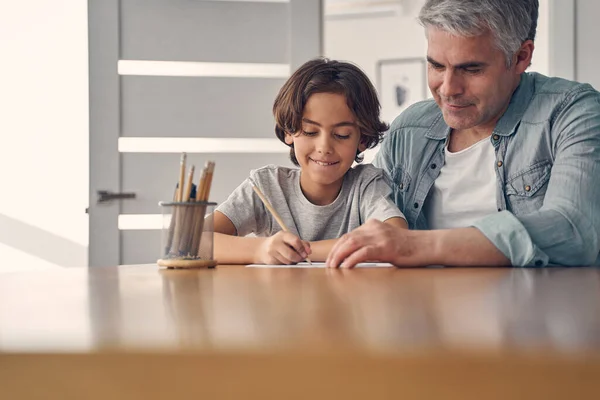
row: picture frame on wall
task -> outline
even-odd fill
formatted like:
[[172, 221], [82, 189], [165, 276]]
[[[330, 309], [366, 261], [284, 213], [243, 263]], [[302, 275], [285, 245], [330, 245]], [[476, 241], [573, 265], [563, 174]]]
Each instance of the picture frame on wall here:
[[422, 58], [402, 58], [400, 59], [386, 59], [378, 61], [376, 70], [377, 78], [377, 88], [379, 95], [382, 108], [381, 111], [381, 117], [385, 122], [390, 123], [403, 111], [410, 105], [427, 98], [426, 61]]

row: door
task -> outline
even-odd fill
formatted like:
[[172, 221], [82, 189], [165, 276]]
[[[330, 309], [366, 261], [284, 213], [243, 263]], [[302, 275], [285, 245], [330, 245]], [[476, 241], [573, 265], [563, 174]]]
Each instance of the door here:
[[89, 0], [90, 104], [90, 155], [89, 266], [101, 266], [155, 262], [159, 255], [160, 241], [160, 200], [171, 200], [178, 175], [180, 152], [188, 152], [188, 166], [194, 164], [198, 171], [208, 159], [217, 162], [211, 193], [211, 201], [222, 202], [233, 189], [247, 177], [250, 170], [271, 163], [289, 166], [288, 148], [275, 138], [272, 105], [277, 92], [291, 72], [305, 61], [321, 54], [322, 30], [322, 0], [219, 1], [181, 0]]

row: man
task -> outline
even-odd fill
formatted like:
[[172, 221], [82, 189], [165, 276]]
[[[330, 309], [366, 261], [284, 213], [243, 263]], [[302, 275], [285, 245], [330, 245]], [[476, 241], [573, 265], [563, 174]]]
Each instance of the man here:
[[538, 12], [538, 0], [427, 0], [419, 15], [427, 37], [428, 84], [435, 99], [416, 103], [395, 120], [374, 162], [388, 173], [394, 185], [395, 201], [406, 217], [410, 231], [371, 221], [343, 237], [332, 250], [326, 262], [332, 267], [351, 267], [364, 260], [388, 261], [400, 266], [447, 265], [513, 266], [585, 265], [596, 264], [600, 246], [600, 94], [589, 85], [525, 72], [532, 59]]

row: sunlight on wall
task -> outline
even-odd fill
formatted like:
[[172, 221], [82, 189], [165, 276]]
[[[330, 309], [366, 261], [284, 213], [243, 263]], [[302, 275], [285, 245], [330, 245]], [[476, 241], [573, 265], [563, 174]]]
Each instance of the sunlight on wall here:
[[[21, 232], [22, 237], [12, 238], [9, 248], [5, 243], [0, 249], [0, 260], [16, 260], [16, 264], [0, 262], [0, 271], [35, 268], [36, 263], [42, 268], [55, 265], [52, 261], [71, 256], [69, 263], [87, 265], [86, 249], [88, 242], [86, 206], [88, 202], [88, 85], [87, 44], [87, 2], [79, 0], [46, 1], [42, 0], [26, 0], [17, 2], [0, 2], [0, 50], [5, 58], [0, 76], [0, 107], [3, 116], [0, 120], [0, 129], [3, 144], [0, 159], [2, 175], [3, 194], [0, 198], [0, 216], [11, 220], [11, 229]], [[21, 248], [36, 249], [29, 241], [51, 239], [55, 248], [48, 250], [42, 246], [39, 254], [23, 255]], [[12, 232], [2, 232], [2, 237], [10, 237]], [[69, 245], [64, 249], [60, 248], [61, 240]], [[73, 243], [81, 248], [73, 252]], [[71, 255], [64, 255], [67, 248]]]

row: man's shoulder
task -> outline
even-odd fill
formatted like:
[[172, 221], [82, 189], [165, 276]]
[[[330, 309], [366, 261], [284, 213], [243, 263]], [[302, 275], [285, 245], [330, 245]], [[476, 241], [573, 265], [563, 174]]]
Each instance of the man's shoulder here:
[[568, 108], [576, 115], [584, 110], [598, 108], [596, 104], [600, 104], [600, 93], [593, 88], [590, 84], [578, 82], [556, 77], [548, 77], [538, 73], [527, 73], [527, 77], [533, 82], [533, 94], [523, 118], [527, 122], [538, 122], [544, 120], [553, 120], [559, 116], [563, 110]]
[[570, 80], [558, 77], [549, 77], [535, 72], [527, 73], [533, 80], [535, 84], [535, 94], [567, 94], [580, 91], [587, 91], [585, 90], [596, 91], [590, 84]]
[[439, 107], [433, 99], [428, 99], [413, 104], [403, 111], [392, 123], [390, 127], [390, 132], [401, 130], [407, 128], [428, 129], [439, 120], [442, 115]]
[[538, 73], [528, 73], [534, 84], [534, 102], [536, 101], [557, 106], [564, 106], [570, 101], [577, 101], [578, 97], [585, 96], [599, 97], [600, 93], [589, 84], [565, 79], [557, 77], [548, 77]]

